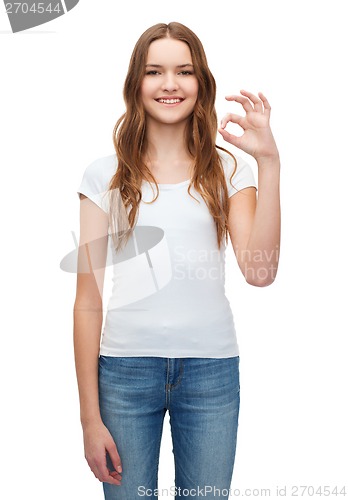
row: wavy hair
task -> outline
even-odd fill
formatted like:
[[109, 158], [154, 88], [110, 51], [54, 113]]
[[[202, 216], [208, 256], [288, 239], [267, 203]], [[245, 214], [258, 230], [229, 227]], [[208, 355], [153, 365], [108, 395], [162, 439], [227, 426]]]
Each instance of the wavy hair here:
[[117, 169], [108, 186], [109, 202], [109, 220], [113, 240], [116, 251], [126, 243], [137, 221], [139, 213], [139, 204], [142, 198], [141, 187], [142, 182], [145, 178], [156, 185], [157, 195], [150, 203], [154, 203], [159, 195], [158, 184], [145, 163], [144, 157], [147, 149], [146, 126], [146, 118], [140, 91], [145, 72], [146, 60], [150, 44], [156, 40], [168, 37], [185, 42], [189, 46], [195, 74], [198, 81], [198, 96], [192, 113], [188, 118], [185, 130], [185, 136], [188, 153], [193, 160], [193, 174], [188, 189], [189, 195], [199, 202], [190, 192], [192, 185], [202, 197], [215, 221], [217, 232], [217, 243], [220, 250], [223, 237], [228, 242], [228, 192], [223, 168], [217, 148], [226, 152], [234, 159], [235, 167], [230, 179], [230, 183], [238, 164], [231, 152], [215, 144], [217, 129], [217, 116], [215, 108], [216, 86], [215, 80], [208, 66], [206, 55], [201, 41], [189, 28], [177, 22], [172, 22], [168, 24], [160, 23], [147, 29], [138, 39], [131, 56], [123, 90], [123, 96], [126, 106], [126, 111], [118, 120], [113, 130], [113, 141], [117, 158]]

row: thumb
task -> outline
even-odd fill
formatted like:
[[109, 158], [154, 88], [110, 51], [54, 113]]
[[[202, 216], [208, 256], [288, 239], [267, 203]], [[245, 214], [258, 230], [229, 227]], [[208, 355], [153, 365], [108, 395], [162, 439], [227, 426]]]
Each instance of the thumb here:
[[121, 472], [122, 472], [122, 469], [121, 460], [116, 447], [116, 445], [114, 442], [110, 444], [105, 445], [108, 452], [113, 465], [116, 471]]
[[240, 137], [231, 134], [222, 128], [218, 128], [219, 133], [221, 134], [224, 139], [224, 140], [237, 147], [239, 147], [240, 141]]

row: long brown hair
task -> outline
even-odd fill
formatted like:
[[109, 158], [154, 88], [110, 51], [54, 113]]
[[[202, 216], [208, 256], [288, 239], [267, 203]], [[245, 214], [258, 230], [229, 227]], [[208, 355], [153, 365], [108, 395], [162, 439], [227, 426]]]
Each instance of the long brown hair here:
[[118, 120], [113, 131], [113, 141], [117, 158], [117, 169], [109, 184], [109, 198], [110, 202], [109, 219], [112, 236], [116, 251], [127, 241], [137, 221], [139, 205], [142, 198], [141, 185], [145, 177], [156, 185], [157, 195], [150, 203], [154, 203], [159, 195], [158, 184], [143, 160], [147, 149], [146, 126], [146, 118], [140, 94], [140, 89], [145, 73], [146, 60], [149, 47], [153, 41], [168, 37], [185, 42], [190, 48], [194, 70], [198, 83], [198, 95], [193, 112], [188, 119], [185, 134], [188, 153], [194, 160], [193, 175], [188, 188], [189, 195], [195, 199], [189, 191], [192, 185], [204, 200], [215, 222], [217, 230], [217, 241], [219, 249], [223, 238], [228, 241], [228, 192], [222, 164], [217, 149], [223, 150], [234, 158], [235, 168], [230, 178], [230, 182], [236, 170], [237, 162], [234, 156], [227, 150], [215, 144], [217, 129], [217, 116], [215, 108], [216, 86], [215, 80], [209, 69], [204, 49], [198, 37], [188, 27], [176, 22], [167, 24], [159, 23], [147, 29], [138, 39], [131, 56], [123, 91], [123, 95], [127, 110]]

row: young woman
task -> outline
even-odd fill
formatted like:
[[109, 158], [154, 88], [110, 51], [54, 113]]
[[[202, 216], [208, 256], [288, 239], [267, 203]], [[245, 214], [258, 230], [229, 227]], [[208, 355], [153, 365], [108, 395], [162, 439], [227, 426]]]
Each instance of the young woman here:
[[[94, 474], [103, 484], [105, 499], [158, 498], [157, 483], [160, 446], [165, 412], [169, 410], [175, 466], [175, 497], [195, 498], [204, 494], [205, 498], [228, 497], [235, 457], [240, 397], [239, 372], [239, 352], [231, 308], [224, 289], [224, 256], [229, 234], [237, 262], [248, 284], [268, 287], [274, 280], [277, 272], [280, 240], [279, 153], [270, 128], [270, 106], [265, 96], [244, 91], [225, 99], [239, 103], [245, 112], [245, 116], [227, 113], [218, 127], [215, 105], [216, 88], [201, 42], [189, 28], [174, 22], [152, 26], [142, 34], [133, 51], [124, 88], [126, 110], [114, 128], [115, 154], [96, 160], [86, 168], [80, 187], [80, 239], [76, 299], [74, 307], [74, 347], [86, 460]], [[110, 241], [114, 283], [100, 344], [103, 320], [103, 285]], [[248, 162], [215, 144], [217, 132], [229, 143], [255, 158], [258, 169], [258, 187]], [[238, 138], [225, 130], [229, 121], [240, 125], [245, 133]]]

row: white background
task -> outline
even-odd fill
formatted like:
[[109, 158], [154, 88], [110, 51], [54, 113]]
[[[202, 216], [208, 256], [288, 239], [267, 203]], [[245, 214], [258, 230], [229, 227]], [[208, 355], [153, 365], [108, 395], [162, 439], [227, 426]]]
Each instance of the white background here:
[[[347, 486], [347, 291], [346, 242], [347, 220], [346, 189], [347, 175], [347, 77], [344, 72], [347, 58], [347, 31], [344, 1], [225, 1], [127, 2], [82, 0], [69, 14], [26, 32], [12, 34], [3, 8], [0, 17], [1, 78], [0, 82], [2, 261], [3, 306], [1, 316], [2, 349], [1, 372], [2, 411], [1, 416], [2, 470], [1, 499], [97, 500], [103, 498], [101, 483], [94, 477], [84, 458], [72, 340], [76, 275], [60, 271], [59, 261], [74, 248], [72, 230], [78, 237], [79, 203], [76, 191], [86, 166], [95, 159], [113, 153], [112, 128], [123, 111], [122, 89], [132, 48], [143, 30], [159, 22], [179, 21], [189, 26], [201, 38], [218, 87], [216, 104], [219, 119], [228, 111], [240, 112], [238, 104], [225, 101], [224, 96], [244, 89], [264, 92], [272, 107], [271, 125], [281, 154], [282, 243], [278, 275], [274, 284], [264, 289], [245, 284], [230, 247], [227, 254], [227, 291], [234, 313], [240, 349], [241, 397], [239, 433], [232, 488], [255, 488], [254, 496], [261, 496], [261, 488], [269, 488], [274, 498], [278, 487], [288, 486], [287, 496], [294, 496], [296, 486]], [[159, 489], [174, 486], [174, 467], [167, 411], [162, 442], [159, 475]], [[258, 168], [252, 157], [239, 152], [251, 164], [256, 176]], [[219, 138], [217, 143], [238, 152]]]

